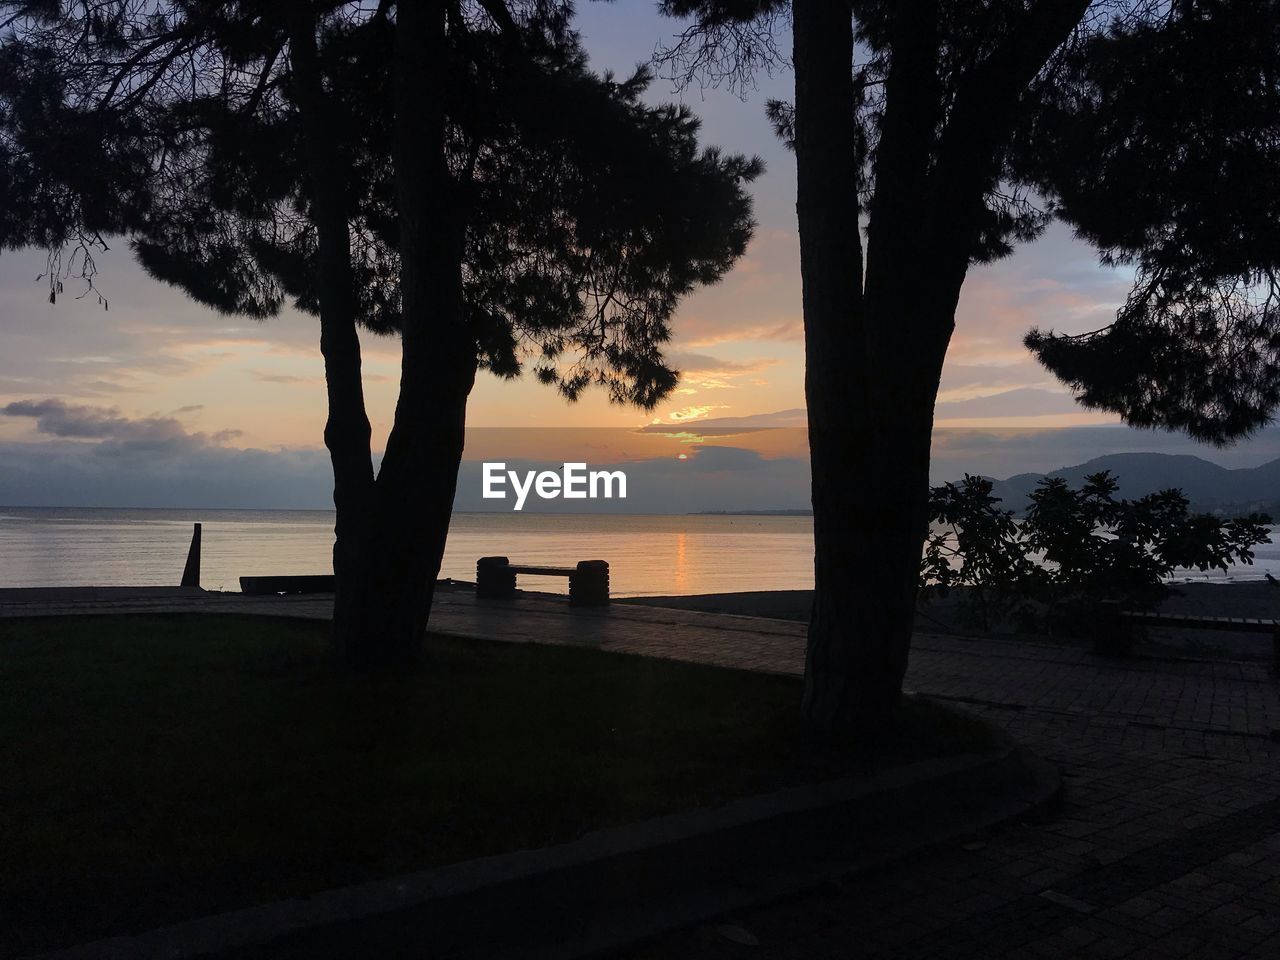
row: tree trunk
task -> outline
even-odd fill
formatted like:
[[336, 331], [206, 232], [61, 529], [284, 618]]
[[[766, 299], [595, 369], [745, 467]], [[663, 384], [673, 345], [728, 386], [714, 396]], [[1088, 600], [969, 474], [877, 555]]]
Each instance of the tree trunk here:
[[[932, 416], [941, 370], [940, 359], [914, 352], [905, 358], [871, 348], [865, 381], [874, 399], [869, 403], [850, 403], [839, 416], [810, 417], [815, 547], [815, 599], [809, 628], [803, 709], [806, 722], [819, 732], [874, 732], [889, 721], [898, 705], [909, 652], [917, 594], [921, 549], [926, 534]], [[843, 375], [840, 362], [810, 353], [808, 362], [815, 373], [807, 377], [810, 393], [835, 390]], [[909, 310], [879, 310], [873, 301], [864, 301], [862, 315], [867, 325], [914, 326]]]
[[825, 0], [794, 0], [795, 136], [815, 539], [815, 597], [809, 632], [803, 710], [807, 722], [819, 732], [873, 731], [889, 720], [898, 704], [910, 646], [922, 546], [927, 533], [928, 475], [934, 406], [958, 299], [984, 212], [984, 195], [998, 177], [1000, 151], [1014, 122], [1021, 93], [1084, 13], [1089, 0], [1036, 3], [1015, 17], [1001, 42], [961, 76], [947, 116], [939, 76], [941, 14], [936, 0], [890, 5], [890, 66], [886, 77], [863, 283], [856, 184], [863, 164], [855, 149], [850, 7]]
[[874, 277], [869, 269], [864, 309], [868, 330], [869, 378], [874, 402], [865, 413], [872, 430], [863, 459], [870, 483], [860, 486], [859, 528], [854, 542], [860, 558], [844, 588], [852, 607], [847, 636], [836, 640], [854, 644], [857, 652], [848, 665], [855, 675], [846, 685], [857, 703], [837, 718], [837, 727], [876, 725], [889, 719], [899, 700], [907, 665], [917, 600], [922, 546], [928, 531], [929, 470], [934, 408], [946, 349], [953, 323], [954, 307], [945, 307], [948, 296], [937, 280], [921, 279], [911, 260], [887, 269], [901, 286], [915, 285], [915, 300], [900, 297], [886, 303], [872, 295]]
[[[900, 700], [913, 623], [920, 555], [927, 524], [928, 469], [933, 407], [954, 310], [946, 311], [953, 277], [920, 276], [925, 255], [916, 226], [922, 222], [921, 181], [926, 174], [930, 125], [928, 86], [912, 76], [889, 91], [895, 111], [882, 131], [876, 202], [892, 205], [892, 214], [874, 216], [864, 283], [856, 177], [861, 161], [855, 149], [852, 26], [847, 6], [814, 0], [795, 0], [793, 7], [798, 215], [806, 340], [806, 380], [815, 540], [815, 593], [807, 645], [803, 715], [810, 728], [825, 735], [853, 731], [873, 735], [891, 720]], [[906, 23], [914, 48], [897, 57], [898, 71], [916, 71], [928, 55], [929, 34], [919, 23]]]
[[400, 283], [403, 319], [401, 384], [393, 426], [375, 486], [373, 529], [368, 560], [369, 589], [360, 603], [361, 635], [347, 653], [357, 667], [396, 667], [410, 664], [416, 657], [427, 626], [433, 593], [445, 546], [464, 441], [466, 403], [476, 373], [476, 350], [465, 321], [462, 290], [463, 216], [457, 204], [457, 190], [446, 164], [443, 95], [449, 77], [445, 38], [445, 3], [420, 3], [398, 7], [395, 76], [395, 156], [400, 245]]
[[290, 11], [291, 58], [305, 134], [311, 204], [309, 213], [317, 231], [316, 271], [321, 332], [320, 344], [325, 366], [328, 412], [324, 435], [334, 474], [335, 536], [333, 559], [336, 587], [333, 630], [338, 648], [345, 649], [353, 635], [357, 601], [363, 592], [374, 479], [370, 446], [371, 430], [363, 397], [360, 345], [356, 325], [349, 228], [341, 163], [334, 146], [338, 136], [329, 129], [317, 56], [315, 15], [307, 3], [294, 3]]
[[[916, 285], [916, 299], [885, 302], [869, 294], [874, 287], [870, 273], [859, 316], [867, 328], [865, 374], [860, 378], [869, 396], [846, 394], [842, 411], [830, 411], [827, 396], [840, 393], [848, 377], [839, 352], [829, 347], [808, 353], [808, 395], [823, 394], [819, 405], [810, 400], [810, 429], [815, 541], [815, 596], [809, 632], [803, 710], [808, 725], [824, 734], [853, 731], [872, 735], [890, 721], [899, 701], [909, 653], [917, 597], [921, 550], [926, 533], [933, 409], [954, 314], [944, 288], [922, 293], [920, 278], [909, 261], [891, 270], [897, 283]], [[915, 335], [914, 342], [904, 343], [904, 332]]]
[[807, 645], [803, 713], [808, 723], [819, 730], [833, 730], [853, 722], [854, 711], [873, 712], [872, 699], [852, 687], [865, 675], [856, 662], [864, 648], [853, 633], [858, 607], [848, 586], [857, 582], [863, 562], [858, 542], [868, 489], [869, 423], [859, 415], [869, 404], [861, 297], [862, 252], [859, 231], [859, 206], [854, 179], [848, 175], [856, 166], [852, 75], [853, 36], [849, 10], [820, 0], [797, 0], [793, 3], [795, 84], [795, 150], [797, 158], [797, 196], [806, 352], [806, 395], [811, 459], [815, 546], [815, 594]]

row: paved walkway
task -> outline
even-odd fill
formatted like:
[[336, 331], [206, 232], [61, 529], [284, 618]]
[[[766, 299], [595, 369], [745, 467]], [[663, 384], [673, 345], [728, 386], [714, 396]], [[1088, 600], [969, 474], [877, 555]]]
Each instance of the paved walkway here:
[[[990, 639], [972, 640], [921, 634], [915, 639], [908, 687], [963, 703], [1060, 766], [1067, 786], [1065, 811], [1051, 824], [1013, 826], [997, 834], [926, 854], [827, 890], [725, 920], [734, 926], [677, 933], [632, 952], [634, 960], [753, 957], [786, 958], [1083, 958], [1280, 957], [1280, 689], [1263, 664], [1185, 660], [1103, 661], [1081, 648]], [[618, 604], [604, 610], [571, 610], [563, 601], [528, 597], [505, 603], [477, 603], [468, 590], [442, 591], [433, 610], [432, 629], [459, 635], [579, 645], [796, 674], [803, 661], [803, 627], [795, 623]], [[212, 594], [201, 597], [113, 597], [80, 603], [49, 599], [0, 603], [0, 616], [124, 612], [239, 612], [327, 618], [327, 598], [253, 598]]]

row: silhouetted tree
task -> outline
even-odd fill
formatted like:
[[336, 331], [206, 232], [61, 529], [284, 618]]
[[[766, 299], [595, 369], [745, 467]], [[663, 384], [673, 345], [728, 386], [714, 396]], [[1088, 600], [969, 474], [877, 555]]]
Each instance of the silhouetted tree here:
[[1032, 330], [1025, 342], [1050, 370], [1073, 387], [1083, 405], [1116, 413], [1135, 426], [1173, 428], [1214, 444], [1235, 440], [1270, 421], [1280, 400], [1280, 25], [1280, 4], [1269, 2], [1177, 3], [1169, 17], [1134, 21], [1070, 48], [1060, 68], [1036, 85], [1045, 106], [1015, 141], [1016, 162], [1064, 219], [1101, 251], [1104, 262], [1133, 268], [1138, 278], [1126, 303], [1106, 328], [1079, 336]]
[[816, 593], [809, 633], [803, 712], [814, 727], [829, 730], [883, 723], [898, 703], [910, 645], [921, 546], [928, 529], [928, 471], [934, 404], [960, 292], [970, 265], [1004, 256], [1058, 215], [1100, 247], [1105, 259], [1138, 267], [1139, 283], [1112, 330], [1078, 339], [1033, 333], [1028, 342], [1057, 373], [1084, 390], [1083, 400], [1145, 422], [1190, 426], [1202, 435], [1258, 421], [1248, 410], [1275, 404], [1277, 338], [1274, 326], [1275, 189], [1280, 150], [1276, 93], [1278, 3], [1219, 0], [922, 0], [663, 0], [664, 12], [693, 19], [664, 59], [677, 78], [738, 82], [778, 60], [772, 31], [790, 15], [795, 102], [769, 104], [770, 115], [795, 152], [806, 346], [806, 386], [813, 481]]
[[[538, 377], [571, 398], [595, 383], [617, 402], [653, 406], [677, 381], [660, 352], [679, 298], [722, 275], [747, 245], [753, 223], [743, 185], [759, 173], [759, 162], [697, 148], [697, 121], [685, 108], [644, 106], [645, 72], [621, 81], [589, 71], [565, 3], [489, 1], [363, 6], [297, 1], [286, 3], [173, 3], [160, 10], [120, 1], [62, 12], [27, 3], [3, 49], [3, 188], [20, 210], [3, 221], [5, 246], [39, 243], [54, 249], [102, 234], [126, 233], [145, 268], [217, 309], [265, 318], [289, 300], [319, 316], [330, 408], [325, 434], [335, 474], [336, 636], [354, 663], [393, 664], [410, 660], [425, 627], [448, 524], [462, 449], [466, 402], [478, 366], [510, 378], [531, 362]], [[381, 467], [374, 476], [356, 326], [402, 336], [401, 391]], [[68, 158], [58, 130], [84, 126], [85, 154]], [[41, 213], [36, 196], [57, 196], [62, 212]]]

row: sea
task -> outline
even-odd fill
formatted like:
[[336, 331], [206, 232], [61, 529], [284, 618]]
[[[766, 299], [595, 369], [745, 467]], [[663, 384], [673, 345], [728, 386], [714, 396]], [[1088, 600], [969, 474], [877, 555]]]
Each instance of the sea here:
[[[540, 513], [454, 513], [440, 576], [474, 581], [476, 560], [485, 555], [506, 555], [516, 562], [570, 566], [582, 559], [608, 560], [614, 596], [650, 596], [813, 588], [812, 518], [799, 516], [544, 514]], [[333, 511], [0, 507], [0, 587], [176, 585], [180, 580], [195, 521], [202, 524], [202, 587], [237, 592], [241, 576], [332, 573]], [[567, 578], [531, 578], [520, 585], [550, 592], [567, 593]]]
[[[585, 559], [608, 560], [614, 596], [657, 596], [813, 588], [812, 517], [800, 516], [742, 515], [652, 515], [492, 513], [460, 513], [453, 517], [440, 576], [472, 581], [478, 557], [502, 554], [522, 563], [568, 566]], [[176, 585], [180, 581], [194, 522], [202, 523], [202, 586], [211, 590], [238, 591], [240, 576], [331, 573], [333, 511], [0, 507], [0, 587]], [[1175, 580], [1194, 582], [1230, 582], [1262, 579], [1267, 572], [1280, 577], [1280, 542], [1258, 547], [1254, 565], [1213, 572], [1180, 571]], [[562, 594], [568, 590], [565, 578], [536, 578], [521, 585]]]

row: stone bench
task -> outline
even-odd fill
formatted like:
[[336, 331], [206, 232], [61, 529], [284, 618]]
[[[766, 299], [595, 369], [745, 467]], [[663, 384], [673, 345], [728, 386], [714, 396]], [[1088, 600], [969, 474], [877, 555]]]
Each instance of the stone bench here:
[[598, 560], [579, 561], [574, 567], [560, 567], [511, 564], [507, 557], [481, 557], [477, 563], [476, 593], [478, 598], [509, 598], [515, 595], [517, 575], [548, 576], [563, 576], [569, 579], [569, 604], [576, 606], [600, 606], [609, 604], [609, 566], [606, 561]]
[[1127, 655], [1132, 647], [1134, 627], [1145, 626], [1268, 634], [1271, 639], [1273, 669], [1280, 675], [1280, 620], [1263, 618], [1240, 618], [1125, 610], [1116, 602], [1105, 602], [1099, 605], [1100, 621], [1094, 639], [1095, 652], [1107, 655]]

